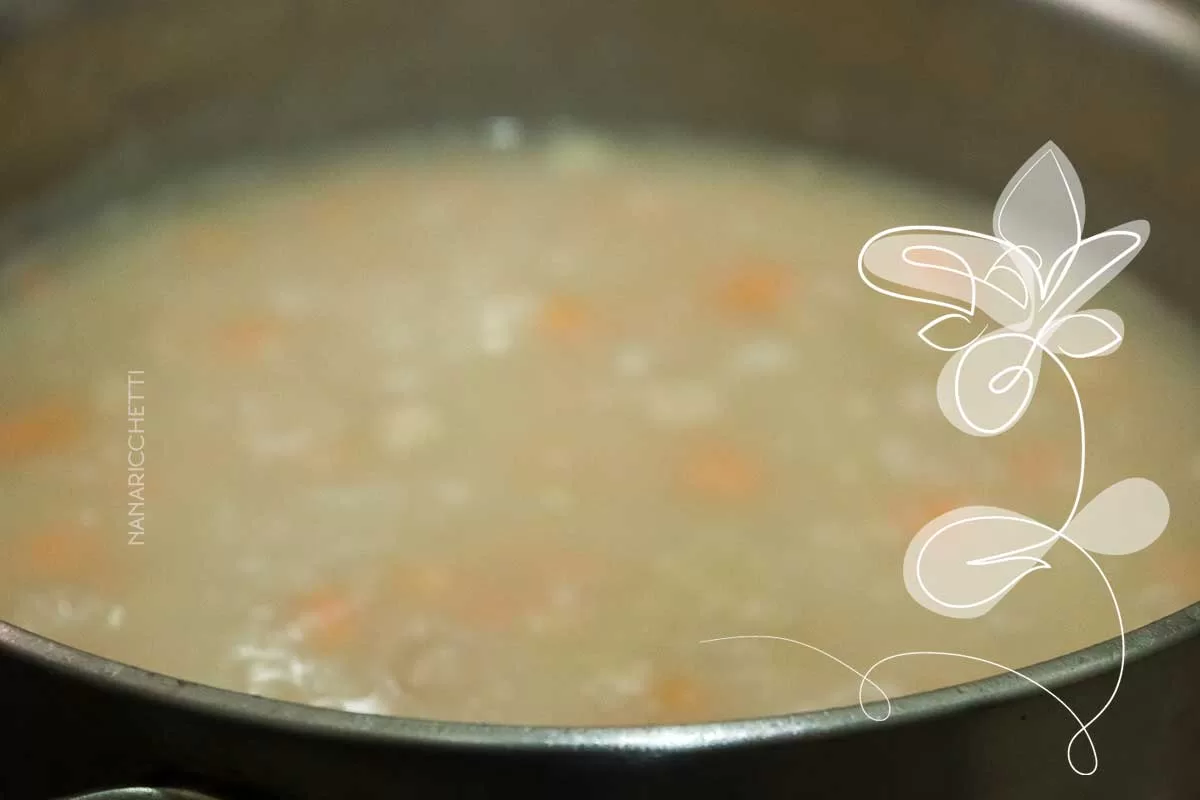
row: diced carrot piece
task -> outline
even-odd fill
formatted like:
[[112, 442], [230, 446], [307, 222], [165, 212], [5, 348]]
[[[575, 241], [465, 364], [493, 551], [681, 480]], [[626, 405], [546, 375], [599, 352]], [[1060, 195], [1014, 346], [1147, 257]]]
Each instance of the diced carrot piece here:
[[706, 714], [711, 713], [711, 698], [700, 681], [690, 676], [679, 673], [667, 673], [654, 678], [651, 689], [651, 699], [655, 708], [655, 721], [661, 723], [695, 722], [701, 720]]
[[232, 359], [253, 358], [259, 356], [265, 348], [281, 334], [283, 327], [279, 320], [267, 316], [249, 317], [234, 321], [217, 330], [217, 345], [220, 352], [225, 356]]
[[94, 554], [89, 546], [90, 542], [76, 531], [64, 528], [54, 528], [31, 537], [27, 540], [25, 565], [31, 570], [43, 576], [59, 578], [74, 577], [86, 572]]
[[780, 265], [769, 263], [748, 263], [738, 268], [719, 289], [718, 298], [719, 305], [725, 312], [734, 316], [755, 318], [773, 315], [781, 309], [788, 292], [791, 276], [788, 270]]
[[953, 492], [919, 494], [914, 497], [906, 497], [900, 501], [893, 517], [894, 523], [899, 529], [900, 534], [906, 536], [914, 535], [928, 523], [953, 510], [967, 505], [959, 493]]
[[50, 285], [50, 279], [44, 269], [23, 268], [16, 273], [15, 280], [17, 291], [21, 297], [28, 298], [38, 295]]
[[1171, 586], [1185, 591], [1190, 591], [1193, 599], [1200, 600], [1200, 548], [1183, 548], [1170, 552], [1169, 557], [1162, 558], [1159, 563], [1161, 572]]
[[538, 319], [538, 327], [544, 336], [552, 341], [573, 342], [581, 340], [594, 330], [594, 320], [592, 312], [584, 302], [578, 298], [570, 296], [554, 296], [544, 301]]
[[452, 570], [444, 566], [436, 564], [423, 564], [414, 566], [406, 565], [396, 570], [392, 577], [392, 590], [400, 596], [421, 601], [430, 601], [439, 600], [451, 593], [455, 586], [456, 576]]
[[711, 444], [688, 454], [682, 468], [681, 478], [685, 488], [704, 497], [724, 501], [742, 501], [750, 499], [761, 491], [765, 477], [763, 464], [751, 454], [726, 444]]
[[78, 410], [68, 405], [55, 403], [29, 410], [18, 412], [9, 419], [0, 421], [0, 464], [17, 462], [59, 450], [76, 442], [82, 435], [83, 421]]
[[1011, 483], [1030, 489], [1036, 489], [1055, 485], [1067, 476], [1067, 459], [1062, 449], [1045, 443], [1037, 443], [1022, 447], [1014, 452], [1007, 461], [1007, 473]]
[[123, 573], [116, 560], [94, 533], [72, 524], [58, 524], [19, 538], [13, 558], [19, 569], [41, 581], [49, 583], [62, 583], [102, 590], [110, 590], [116, 587]]
[[357, 637], [361, 630], [361, 619], [355, 605], [346, 594], [333, 588], [326, 587], [307, 594], [300, 598], [293, 607], [293, 617], [304, 628], [304, 641], [320, 652], [332, 652], [345, 647]]
[[451, 573], [446, 569], [433, 565], [426, 565], [415, 572], [414, 579], [414, 588], [424, 596], [443, 596], [453, 587], [453, 579]]

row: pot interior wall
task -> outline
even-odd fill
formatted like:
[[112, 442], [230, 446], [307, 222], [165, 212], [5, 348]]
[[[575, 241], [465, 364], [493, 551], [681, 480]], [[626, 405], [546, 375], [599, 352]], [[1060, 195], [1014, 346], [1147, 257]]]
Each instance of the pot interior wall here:
[[[1157, 45], [1095, 25], [1046, 3], [921, 0], [901, 4], [882, 0], [759, 0], [737, 3], [726, 0], [560, 0], [457, 0], [440, 3], [396, 3], [383, 0], [215, 0], [207, 3], [87, 2], [9, 2], [0, 13], [0, 107], [0, 211], [6, 212], [5, 236], [20, 236], [106, 194], [134, 187], [167, 169], [253, 150], [271, 151], [383, 127], [473, 122], [499, 114], [535, 122], [560, 117], [607, 126], [660, 125], [761, 141], [817, 143], [994, 195], [1023, 160], [1049, 138], [1071, 155], [1089, 189], [1089, 229], [1144, 216], [1155, 226], [1139, 273], [1164, 287], [1176, 301], [1195, 305], [1200, 289], [1186, 263], [1190, 187], [1200, 186], [1200, 105], [1193, 101], [1200, 78], [1200, 23], [1183, 16]], [[1156, 3], [1131, 0], [1126, 9], [1135, 18]]]

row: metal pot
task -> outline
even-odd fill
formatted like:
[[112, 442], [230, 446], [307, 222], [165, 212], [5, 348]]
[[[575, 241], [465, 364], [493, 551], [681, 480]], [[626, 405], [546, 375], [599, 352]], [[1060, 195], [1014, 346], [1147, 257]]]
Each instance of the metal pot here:
[[[1190, 313], [1200, 313], [1200, 275], [1189, 258], [1200, 177], [1200, 22], [1195, 5], [1165, 0], [837, 0], [557, 0], [409, 0], [210, 0], [201, 4], [115, 0], [11, 0], [0, 4], [0, 246], [12, 245], [81, 214], [102, 194], [132, 189], [170, 170], [249, 151], [295, 147], [378, 128], [514, 116], [535, 122], [559, 116], [620, 128], [666, 125], [713, 134], [829, 147], [991, 194], [1048, 138], [1062, 145], [1088, 180], [1090, 217], [1102, 226], [1141, 215], [1155, 224], [1138, 273]], [[0, 754], [0, 797], [31, 800], [127, 786], [179, 786], [226, 798], [483, 798], [512, 790], [526, 797], [837, 797], [1191, 799], [1200, 783], [1200, 603], [1132, 634], [1122, 694], [1091, 731], [1102, 761], [1098, 774], [1081, 778], [1066, 765], [1066, 745], [1078, 728], [1058, 704], [1017, 677], [1005, 676], [896, 701], [889, 721], [873, 723], [858, 707], [744, 722], [620, 730], [498, 727], [376, 717], [297, 706], [198, 686], [93, 657], [0, 622], [0, 719], [11, 730]], [[1111, 641], [1028, 670], [1077, 709], [1099, 709], [1110, 692], [1120, 653]], [[102, 795], [107, 800], [185, 796], [142, 789]]]

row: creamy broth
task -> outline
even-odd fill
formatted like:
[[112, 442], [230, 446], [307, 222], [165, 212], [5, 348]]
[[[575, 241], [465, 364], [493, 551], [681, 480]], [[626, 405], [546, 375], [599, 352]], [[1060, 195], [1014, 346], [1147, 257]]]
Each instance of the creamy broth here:
[[[983, 619], [953, 621], [928, 612], [906, 594], [901, 566], [911, 537], [929, 520], [959, 504], [999, 505], [1057, 524], [1069, 512], [1080, 465], [1076, 411], [1062, 376], [1047, 375], [1024, 421], [992, 440], [962, 435], [938, 411], [934, 386], [945, 357], [916, 338], [930, 313], [871, 293], [856, 273], [858, 249], [875, 232], [904, 223], [990, 228], [990, 208], [973, 200], [819, 157], [664, 141], [628, 141], [570, 133], [511, 149], [460, 142], [388, 142], [305, 160], [230, 167], [113, 207], [74, 232], [12, 256], [2, 273], [0, 410], [0, 617], [70, 645], [174, 676], [272, 697], [383, 714], [534, 724], [629, 724], [754, 716], [857, 703], [859, 678], [819, 653], [780, 641], [701, 641], [753, 633], [798, 639], [862, 669], [893, 652], [953, 650], [1019, 667], [1116, 636], [1117, 622], [1103, 583], [1082, 557], [1063, 548]], [[1191, 328], [1124, 276], [1098, 298], [1124, 316], [1127, 340], [1115, 355], [1072, 365], [1088, 416], [1088, 492], [1133, 475], [1155, 479], [1173, 500], [1169, 530], [1144, 553], [1102, 560], [1131, 629], [1200, 599], [1200, 540], [1196, 534], [1200, 439], [1194, 407], [1200, 359]], [[954, 684], [990, 671], [956, 659], [925, 657], [889, 662], [876, 679], [892, 696]], [[130, 472], [130, 407], [143, 412], [145, 471]]]

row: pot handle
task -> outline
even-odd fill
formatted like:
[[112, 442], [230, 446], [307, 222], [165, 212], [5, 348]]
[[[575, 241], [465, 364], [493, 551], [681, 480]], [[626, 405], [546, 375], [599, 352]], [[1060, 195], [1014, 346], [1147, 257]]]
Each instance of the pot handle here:
[[60, 800], [220, 800], [209, 795], [191, 791], [178, 789], [138, 787], [131, 787], [103, 790], [64, 798]]

